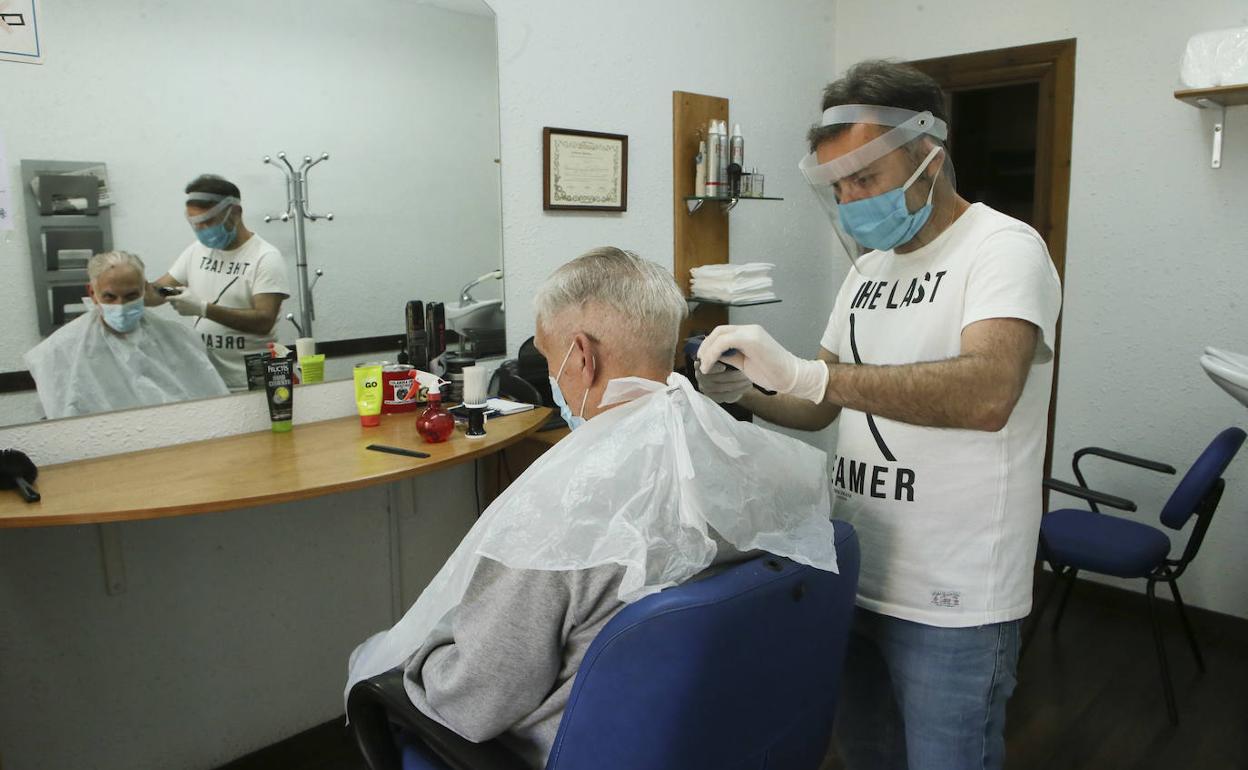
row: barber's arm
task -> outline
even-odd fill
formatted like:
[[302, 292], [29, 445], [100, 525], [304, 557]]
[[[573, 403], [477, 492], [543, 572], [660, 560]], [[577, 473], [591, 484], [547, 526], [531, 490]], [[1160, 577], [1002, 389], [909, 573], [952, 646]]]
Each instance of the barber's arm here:
[[275, 325], [284, 299], [284, 294], [253, 294], [253, 308], [231, 308], [212, 303], [207, 303], [204, 316], [211, 320], [241, 332], [262, 335], [271, 331]]
[[[836, 405], [920, 426], [996, 431], [1004, 427], [1023, 390], [1034, 357], [1039, 331], [1033, 323], [1013, 318], [990, 318], [970, 324], [961, 333], [961, 354], [942, 361], [892, 366], [856, 365], [803, 360], [785, 350], [759, 326], [724, 326], [714, 330], [701, 347], [711, 362], [729, 348], [740, 351], [723, 359], [741, 368], [751, 380], [766, 388], [815, 405]], [[755, 413], [771, 421], [764, 413]]]
[[253, 308], [232, 308], [219, 305], [193, 293], [185, 288], [181, 294], [170, 296], [168, 300], [179, 314], [187, 316], [201, 316], [238, 331], [251, 334], [264, 335], [271, 331], [276, 323], [285, 295], [272, 293], [256, 294], [252, 296]]

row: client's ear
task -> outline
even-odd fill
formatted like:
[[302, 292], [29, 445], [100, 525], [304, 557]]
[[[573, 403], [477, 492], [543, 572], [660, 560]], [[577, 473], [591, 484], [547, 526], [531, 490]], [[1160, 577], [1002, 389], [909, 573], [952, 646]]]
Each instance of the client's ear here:
[[581, 385], [587, 389], [593, 385], [596, 377], [597, 369], [595, 346], [593, 340], [583, 333], [578, 333], [574, 336], [575, 354], [580, 356], [580, 369], [577, 375]]

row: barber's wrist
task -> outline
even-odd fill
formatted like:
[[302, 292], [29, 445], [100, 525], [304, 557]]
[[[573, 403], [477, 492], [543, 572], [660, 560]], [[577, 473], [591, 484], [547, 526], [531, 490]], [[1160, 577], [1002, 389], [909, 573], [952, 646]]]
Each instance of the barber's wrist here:
[[810, 401], [816, 404], [824, 403], [829, 375], [829, 369], [827, 363], [821, 360], [798, 360], [793, 381], [784, 392], [790, 395]]
[[750, 387], [735, 403], [736, 405], [743, 408], [752, 413], [756, 413], [759, 407], [769, 396], [755, 387]]

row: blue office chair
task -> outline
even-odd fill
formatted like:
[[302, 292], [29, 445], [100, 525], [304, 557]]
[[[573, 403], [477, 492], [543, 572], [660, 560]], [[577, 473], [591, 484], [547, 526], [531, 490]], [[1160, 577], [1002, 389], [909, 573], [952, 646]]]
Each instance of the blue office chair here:
[[1176, 582], [1197, 554], [1226, 485], [1221, 476], [1245, 440], [1245, 430], [1229, 428], [1219, 433], [1193, 464], [1168, 499], [1159, 516], [1163, 526], [1180, 531], [1194, 514], [1196, 522], [1179, 559], [1170, 559], [1171, 541], [1163, 531], [1139, 522], [1100, 513], [1098, 503], [1128, 511], [1136, 511], [1133, 501], [1089, 489], [1078, 464], [1083, 456], [1093, 455], [1163, 473], [1176, 474], [1173, 466], [1096, 447], [1082, 448], [1074, 454], [1073, 468], [1077, 486], [1053, 479], [1045, 480], [1049, 489], [1088, 500], [1091, 510], [1059, 509], [1043, 515], [1040, 534], [1040, 555], [1051, 566], [1056, 578], [1036, 611], [1028, 641], [1060, 583], [1065, 585], [1052, 627], [1056, 633], [1079, 570], [1126, 578], [1145, 578], [1150, 615], [1170, 721], [1177, 725], [1178, 715], [1159, 619], [1155, 589], [1158, 582], [1169, 584], [1182, 625], [1200, 671], [1205, 672], [1204, 661]]
[[[827, 750], [855, 598], [859, 563], [858, 541], [851, 525], [837, 521], [838, 575], [767, 555], [736, 565], [710, 578], [681, 585], [644, 598], [620, 611], [595, 638], [580, 666], [546, 769], [554, 770], [816, 770]], [[347, 710], [362, 752], [373, 770], [515, 770], [523, 765], [496, 741], [473, 745], [414, 709], [403, 690], [401, 671], [396, 670], [357, 684], [350, 693]]]

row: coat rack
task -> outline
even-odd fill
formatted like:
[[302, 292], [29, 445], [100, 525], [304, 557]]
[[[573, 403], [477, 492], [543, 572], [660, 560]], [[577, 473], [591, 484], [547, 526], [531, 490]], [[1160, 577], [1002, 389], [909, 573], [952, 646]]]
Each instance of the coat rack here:
[[294, 324], [301, 337], [313, 337], [312, 323], [315, 315], [312, 291], [324, 272], [318, 268], [310, 285], [308, 279], [307, 251], [304, 220], [315, 222], [319, 219], [333, 221], [334, 217], [332, 213], [322, 215], [311, 213], [308, 208], [307, 176], [310, 169], [329, 158], [328, 153], [323, 153], [316, 159], [306, 155], [297, 170], [292, 166], [284, 152], [279, 152], [276, 157], [282, 167], [269, 156], [263, 157], [263, 162], [277, 167], [285, 175], [287, 190], [287, 208], [282, 214], [264, 216], [266, 224], [277, 218], [283, 222], [294, 221], [297, 285], [300, 302], [300, 320], [296, 321], [291, 313], [285, 317]]

